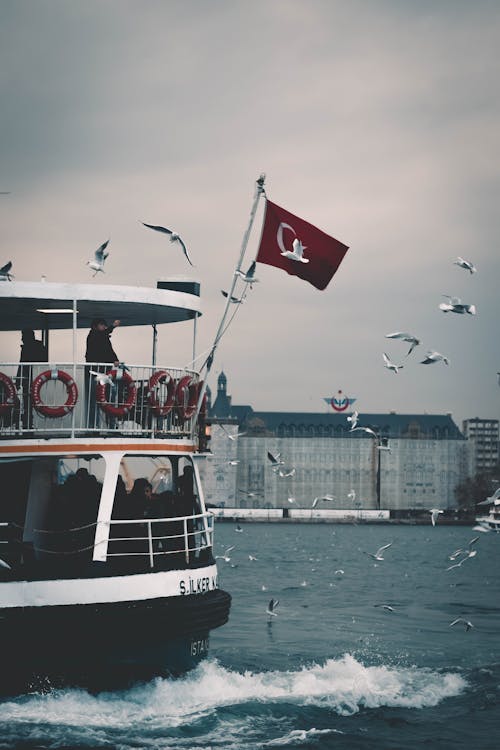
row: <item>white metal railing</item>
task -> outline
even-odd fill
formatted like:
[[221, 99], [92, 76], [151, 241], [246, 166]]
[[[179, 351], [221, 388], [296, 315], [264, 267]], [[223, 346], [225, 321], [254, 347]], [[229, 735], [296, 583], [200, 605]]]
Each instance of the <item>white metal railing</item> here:
[[[76, 436], [83, 434], [122, 433], [146, 436], [160, 436], [164, 435], [187, 436], [192, 435], [195, 425], [191, 407], [199, 392], [199, 376], [195, 371], [165, 366], [133, 365], [122, 368], [100, 363], [75, 363], [61, 362], [39, 363], [12, 363], [0, 363], [0, 437], [60, 433]], [[112, 370], [115, 374], [110, 379], [107, 375]], [[166, 377], [158, 377], [162, 371], [167, 373]]]
[[[180, 554], [187, 563], [197, 558], [202, 551], [213, 547], [214, 517], [211, 513], [201, 513], [195, 515], [175, 517], [130, 519], [113, 519], [102, 524], [96, 523], [64, 529], [33, 529], [37, 536], [33, 543], [33, 553], [32, 566], [43, 565], [43, 561], [61, 561], [62, 570], [64, 565], [61, 560], [90, 562], [95, 548], [103, 544], [107, 544], [106, 560], [117, 558], [125, 559], [148, 558], [150, 568], [154, 568], [158, 558]], [[11, 523], [0, 523], [0, 532], [7, 531], [7, 527], [14, 526], [22, 532], [23, 528]], [[17, 565], [15, 561], [11, 560], [9, 566], [15, 574]], [[99, 527], [106, 526], [107, 530], [100, 539]], [[19, 563], [21, 558], [19, 549], [16, 557]], [[118, 535], [113, 535], [113, 529], [117, 529]], [[9, 543], [8, 539], [0, 540]]]
[[[152, 569], [154, 565], [155, 557], [182, 554], [187, 562], [201, 551], [212, 547], [214, 518], [212, 514], [205, 513], [190, 516], [158, 518], [128, 519], [114, 519], [108, 522], [110, 526], [109, 539], [96, 540], [96, 545], [107, 542], [108, 546], [107, 559], [119, 557], [148, 557]], [[132, 536], [130, 535], [112, 536], [112, 527], [123, 527], [137, 527], [139, 531], [145, 528], [146, 533]], [[158, 526], [155, 534], [154, 526]], [[171, 533], [157, 533], [168, 531]]]

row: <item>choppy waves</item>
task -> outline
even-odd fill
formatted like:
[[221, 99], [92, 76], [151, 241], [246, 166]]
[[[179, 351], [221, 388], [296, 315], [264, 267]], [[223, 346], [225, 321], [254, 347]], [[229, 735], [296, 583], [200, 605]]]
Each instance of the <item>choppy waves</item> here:
[[[241, 713], [241, 733], [247, 731], [243, 717], [252, 705], [266, 706], [268, 713], [277, 705], [324, 708], [341, 716], [353, 715], [364, 708], [399, 707], [419, 709], [434, 706], [445, 699], [460, 694], [466, 687], [466, 681], [457, 673], [441, 673], [427, 669], [365, 666], [347, 653], [342, 659], [331, 659], [321, 666], [317, 664], [294, 671], [247, 672], [241, 673], [224, 668], [215, 661], [206, 661], [184, 678], [175, 680], [161, 679], [120, 692], [110, 692], [93, 695], [78, 689], [57, 690], [47, 694], [29, 695], [0, 704], [0, 735], [11, 737], [16, 725], [26, 739], [28, 727], [33, 730], [32, 737], [51, 736], [53, 748], [63, 741], [78, 745], [92, 744], [96, 746], [117, 742], [121, 748], [140, 736], [144, 742], [147, 736], [168, 736], [172, 730], [198, 727], [203, 735], [202, 723], [213, 732], [228, 718], [222, 715], [228, 707], [246, 707]], [[308, 739], [323, 730], [308, 729], [305, 736], [296, 730], [274, 738], [263, 730], [262, 744], [294, 744]], [[232, 733], [238, 734], [238, 721], [232, 721]]]

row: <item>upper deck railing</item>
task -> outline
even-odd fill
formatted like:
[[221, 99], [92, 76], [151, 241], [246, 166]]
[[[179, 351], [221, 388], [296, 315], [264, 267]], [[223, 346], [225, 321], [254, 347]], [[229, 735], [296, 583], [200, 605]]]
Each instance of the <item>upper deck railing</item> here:
[[143, 437], [193, 437], [196, 427], [196, 406], [201, 386], [198, 374], [193, 371], [169, 367], [136, 365], [132, 366], [115, 366], [99, 363], [0, 363], [0, 438], [27, 438], [67, 436], [71, 437], [121, 435]]

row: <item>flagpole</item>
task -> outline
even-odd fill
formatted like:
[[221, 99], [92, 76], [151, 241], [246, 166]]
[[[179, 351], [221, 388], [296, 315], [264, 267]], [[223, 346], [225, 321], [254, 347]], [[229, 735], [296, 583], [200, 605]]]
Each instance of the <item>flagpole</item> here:
[[249, 223], [243, 237], [240, 253], [237, 265], [234, 272], [231, 286], [227, 296], [226, 303], [221, 320], [218, 327], [210, 353], [205, 363], [206, 371], [204, 381], [198, 399], [196, 412], [193, 418], [193, 424], [197, 419], [206, 390], [208, 375], [210, 371], [218, 344], [223, 332], [231, 303], [231, 298], [235, 288], [238, 277], [236, 271], [241, 268], [248, 243], [249, 238], [257, 210], [258, 204], [261, 196], [265, 194], [264, 184], [265, 180], [265, 174], [261, 174], [256, 182], [254, 199], [250, 214]]

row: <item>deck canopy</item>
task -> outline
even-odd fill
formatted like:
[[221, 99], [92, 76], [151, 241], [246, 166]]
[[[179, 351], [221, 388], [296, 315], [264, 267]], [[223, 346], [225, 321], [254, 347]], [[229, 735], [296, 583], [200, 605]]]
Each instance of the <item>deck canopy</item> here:
[[[73, 307], [76, 300], [77, 328], [89, 328], [93, 318], [102, 317], [110, 323], [118, 318], [123, 326], [155, 325], [189, 320], [201, 315], [199, 285], [195, 283], [160, 282], [162, 288], [155, 288], [93, 284], [71, 284], [47, 282], [6, 282], [0, 282], [0, 331], [19, 331], [23, 329], [39, 329], [64, 330], [73, 328]], [[190, 289], [191, 293], [177, 289]]]

